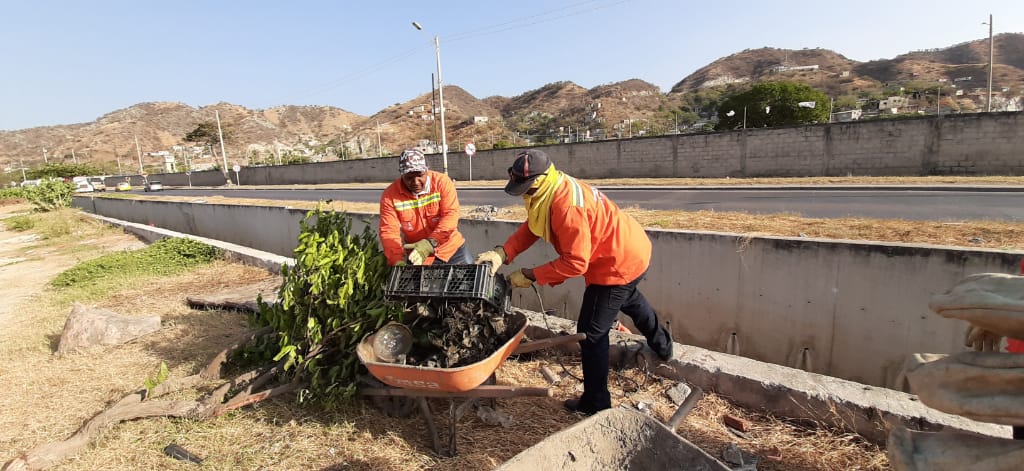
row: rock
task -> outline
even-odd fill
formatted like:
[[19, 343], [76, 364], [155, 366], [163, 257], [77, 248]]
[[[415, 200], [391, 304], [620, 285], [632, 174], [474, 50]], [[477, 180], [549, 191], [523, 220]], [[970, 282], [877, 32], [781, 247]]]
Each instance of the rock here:
[[676, 406], [681, 405], [685, 399], [691, 392], [691, 388], [684, 383], [679, 383], [672, 387], [666, 390], [666, 394]]
[[75, 302], [66, 321], [56, 353], [60, 355], [82, 348], [98, 345], [115, 345], [122, 344], [145, 335], [160, 330], [160, 316], [131, 317], [123, 316], [108, 310], [88, 307]]

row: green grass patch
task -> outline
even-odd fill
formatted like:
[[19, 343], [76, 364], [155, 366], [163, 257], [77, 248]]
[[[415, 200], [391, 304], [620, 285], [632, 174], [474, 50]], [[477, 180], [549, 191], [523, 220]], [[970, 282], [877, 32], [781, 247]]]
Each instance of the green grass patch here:
[[32, 216], [23, 214], [9, 217], [4, 219], [3, 222], [8, 229], [19, 232], [27, 231], [34, 228], [36, 224], [36, 220]]
[[156, 277], [177, 274], [213, 261], [221, 256], [221, 250], [201, 242], [185, 238], [162, 239], [143, 249], [108, 254], [79, 264], [61, 273], [51, 281], [51, 285], [58, 288], [67, 288], [76, 287], [88, 291], [103, 291], [103, 287], [115, 284], [118, 280]]

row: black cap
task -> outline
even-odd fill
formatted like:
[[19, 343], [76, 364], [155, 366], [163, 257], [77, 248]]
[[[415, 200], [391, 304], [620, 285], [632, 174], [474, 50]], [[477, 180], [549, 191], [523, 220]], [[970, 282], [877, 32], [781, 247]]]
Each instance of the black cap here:
[[551, 161], [545, 152], [531, 149], [522, 152], [518, 154], [512, 166], [508, 168], [509, 180], [505, 188], [506, 193], [513, 196], [520, 196], [527, 192], [533, 184], [536, 179], [545, 174], [551, 166]]

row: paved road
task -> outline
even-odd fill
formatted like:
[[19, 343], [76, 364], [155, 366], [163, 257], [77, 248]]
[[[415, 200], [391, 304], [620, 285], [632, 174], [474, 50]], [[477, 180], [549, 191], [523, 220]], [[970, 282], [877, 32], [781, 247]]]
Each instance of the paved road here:
[[[832, 218], [852, 216], [891, 219], [954, 221], [987, 219], [1017, 222], [1024, 222], [1024, 192], [1019, 188], [977, 188], [961, 191], [937, 188], [909, 190], [904, 187], [881, 189], [849, 188], [843, 189], [827, 188], [802, 189], [782, 188], [639, 188], [609, 187], [601, 189], [621, 207], [633, 207], [668, 210], [675, 209], [690, 210], [739, 211], [760, 214], [787, 213], [815, 218]], [[245, 198], [315, 201], [330, 199], [344, 201], [376, 203], [379, 199], [382, 189], [284, 189], [244, 188], [234, 189], [198, 188], [194, 189], [168, 189], [163, 194], [195, 196], [214, 195]], [[522, 204], [518, 198], [509, 197], [498, 188], [460, 188], [458, 194], [463, 205], [495, 205], [501, 207]]]

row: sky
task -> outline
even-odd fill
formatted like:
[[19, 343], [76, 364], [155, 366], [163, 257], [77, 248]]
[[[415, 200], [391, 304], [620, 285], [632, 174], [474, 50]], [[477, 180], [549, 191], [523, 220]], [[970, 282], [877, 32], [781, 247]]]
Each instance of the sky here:
[[479, 99], [495, 95], [513, 97], [557, 81], [570, 81], [587, 88], [637, 78], [656, 85], [664, 92], [701, 67], [741, 50], [768, 47], [795, 49], [822, 47], [859, 61], [889, 58], [914, 50], [938, 48], [988, 37], [988, 15], [992, 13], [995, 33], [1024, 31], [1024, 0], [954, 1], [947, 0], [773, 1], [610, 0], [424, 1], [409, 0], [179, 1], [36, 0], [31, 2], [6, 2], [0, 22], [0, 130], [90, 122], [110, 112], [144, 102], [170, 101], [197, 107], [226, 102], [258, 110], [281, 105], [328, 105], [367, 116], [430, 91], [437, 64], [434, 37], [438, 37], [443, 85], [457, 85]]

